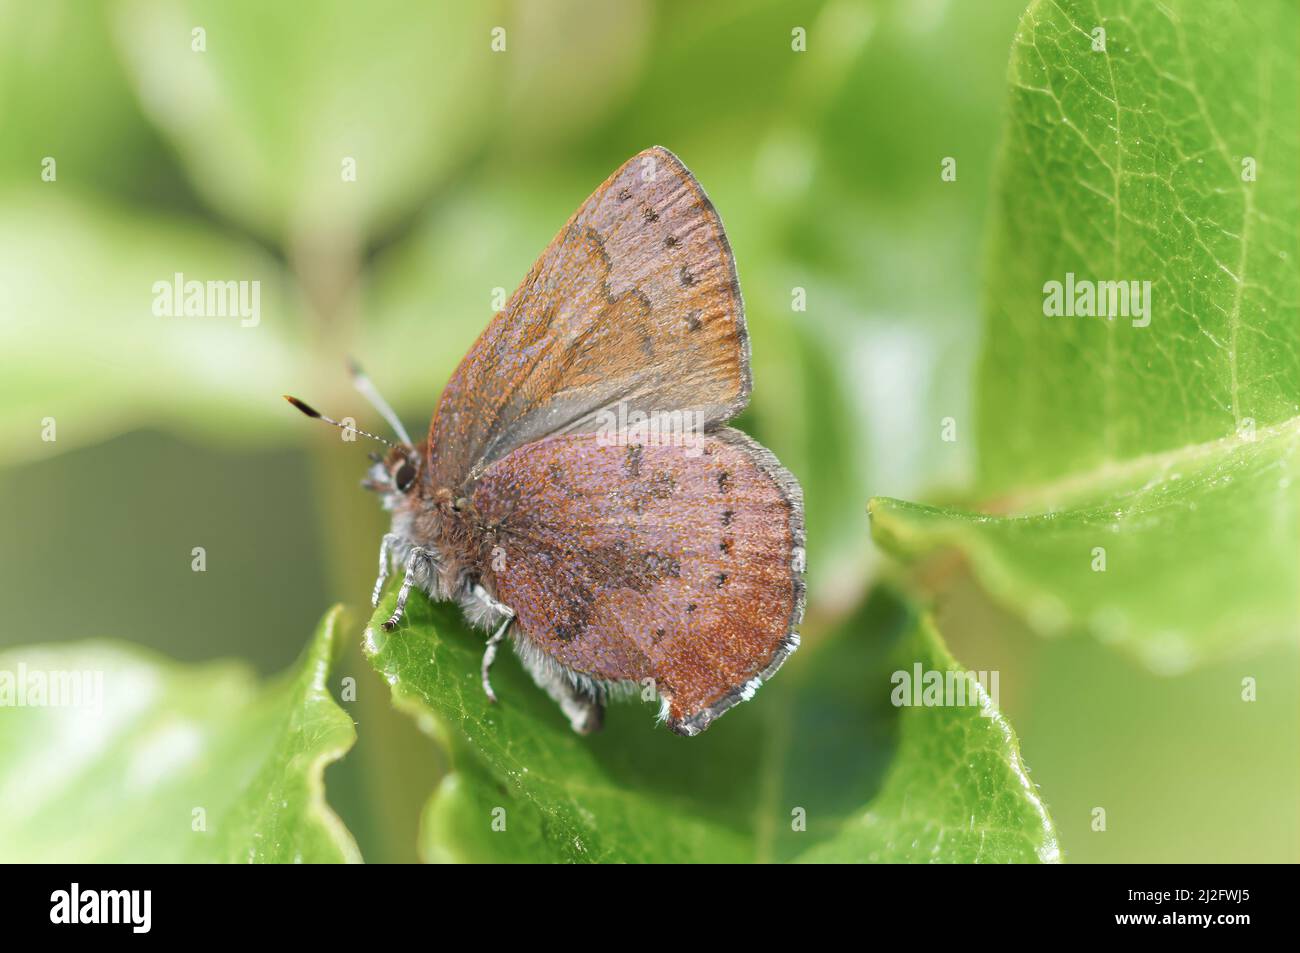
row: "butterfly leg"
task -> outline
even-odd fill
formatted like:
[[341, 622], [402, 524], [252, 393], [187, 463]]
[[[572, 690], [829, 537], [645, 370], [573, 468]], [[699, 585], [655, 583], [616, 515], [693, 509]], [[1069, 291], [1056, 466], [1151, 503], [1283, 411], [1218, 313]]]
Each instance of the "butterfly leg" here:
[[483, 688], [490, 702], [495, 704], [498, 699], [490, 683], [490, 669], [494, 662], [498, 648], [513, 620], [513, 612], [510, 617], [506, 618], [487, 642], [481, 665], [481, 675]]
[[[604, 703], [579, 687], [558, 667], [545, 665], [542, 656], [520, 655], [537, 684], [559, 705], [575, 732], [585, 735], [598, 731], [603, 725]], [[485, 691], [491, 702], [497, 700], [489, 681], [489, 670], [495, 659], [498, 647], [515, 618], [515, 611], [492, 597], [481, 585], [476, 585], [473, 591], [476, 598], [490, 609], [505, 617], [501, 624], [488, 641], [484, 654], [481, 673]]]
[[476, 585], [473, 591], [476, 598], [493, 611], [505, 617], [499, 627], [489, 639], [486, 645], [481, 667], [482, 685], [489, 700], [493, 703], [497, 703], [497, 697], [490, 684], [490, 670], [496, 656], [498, 648], [515, 616], [514, 610], [495, 599], [480, 585]]
[[392, 631], [400, 621], [404, 613], [409, 592], [422, 563], [432, 563], [433, 551], [420, 547], [415, 547], [411, 551], [406, 562], [405, 576], [399, 591], [395, 610], [388, 620], [381, 625], [385, 631]]
[[578, 685], [564, 669], [540, 653], [520, 653], [521, 660], [536, 682], [559, 706], [570, 722], [572, 730], [581, 735], [588, 735], [600, 730], [603, 725], [605, 706], [602, 700]]
[[395, 533], [387, 533], [382, 538], [379, 556], [379, 570], [372, 594], [372, 605], [377, 607], [383, 587], [387, 580], [390, 573], [392, 548], [398, 542], [399, 538]]

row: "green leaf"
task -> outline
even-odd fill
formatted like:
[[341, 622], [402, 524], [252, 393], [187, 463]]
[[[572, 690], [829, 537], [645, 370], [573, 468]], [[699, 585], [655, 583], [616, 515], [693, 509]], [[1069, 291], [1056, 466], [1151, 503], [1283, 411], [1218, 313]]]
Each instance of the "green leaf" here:
[[1111, 471], [1043, 489], [1035, 500], [1017, 499], [1015, 516], [975, 514], [881, 498], [871, 501], [875, 538], [896, 553], [915, 556], [942, 546], [954, 546], [968, 554], [975, 572], [988, 591], [1048, 635], [1074, 624], [1137, 655], [1154, 670], [1173, 673], [1210, 657], [1292, 635], [1300, 607], [1294, 581], [1300, 577], [1300, 454], [1300, 427], [1291, 421], [1250, 441], [1228, 440], [1135, 461]]
[[[849, 819], [834, 838], [802, 854], [799, 859], [810, 862], [954, 862], [958, 863], [1055, 862], [1061, 860], [1055, 829], [1020, 756], [1019, 743], [1008, 722], [976, 679], [967, 679], [967, 689], [980, 707], [910, 707], [899, 717], [897, 749], [881, 789], [865, 809]], [[923, 618], [893, 656], [898, 672], [906, 672], [919, 663], [926, 672], [962, 672], [931, 622]]]
[[[46, 187], [69, 181], [156, 201], [172, 194], [175, 182], [157, 158], [159, 140], [141, 113], [114, 50], [109, 25], [111, 6], [106, 4], [85, 5], [72, 0], [50, 0], [36, 8], [4, 0], [0, 4], [0, 100], [4, 105], [4, 134], [0, 138], [0, 178], [9, 183], [42, 184], [42, 176], [55, 175]], [[55, 160], [47, 169], [46, 158]]]
[[[932, 626], [887, 592], [879, 592], [833, 640], [806, 645], [761, 693], [695, 739], [679, 738], [654, 722], [654, 704], [615, 704], [600, 735], [575, 736], [551, 700], [533, 685], [511, 652], [502, 654], [491, 676], [501, 702], [489, 704], [478, 679], [484, 636], [466, 629], [457, 608], [413, 594], [402, 627], [388, 635], [379, 626], [394, 607], [392, 593], [381, 603], [366, 637], [373, 664], [393, 686], [394, 702], [450, 751], [453, 768], [425, 809], [421, 853], [429, 861], [728, 862], [787, 860], [1056, 860], [1055, 832], [1021, 762], [1012, 730], [992, 707], [931, 708], [893, 706], [891, 675], [919, 663], [931, 671], [956, 667]], [[802, 815], [807, 830], [793, 829]]]
[[[960, 548], [989, 589], [1043, 632], [1081, 628], [1126, 646], [1159, 670], [1176, 670], [1246, 642], [1294, 637], [1300, 501], [1294, 452], [1300, 419], [1300, 191], [1300, 14], [1295, 4], [1076, 2], [1031, 3], [1015, 39], [1009, 73], [1012, 96], [997, 187], [983, 356], [978, 389], [979, 513], [874, 500], [875, 536], [888, 547], [913, 556], [945, 544]], [[1047, 316], [1048, 282], [1066, 283], [1084, 281], [1151, 282], [1147, 310], [1115, 317]]]
[[[360, 5], [340, 0], [323, 0], [310, 8], [236, 0], [219, 4], [130, 0], [119, 5], [117, 38], [142, 105], [175, 145], [196, 189], [217, 209], [264, 236], [286, 242], [352, 248], [399, 222], [453, 170], [486, 129], [494, 65], [490, 31], [500, 15], [495, 4], [412, 4], [386, 0]], [[345, 177], [345, 159], [355, 160], [355, 178]]]
[[[981, 477], [987, 490], [997, 493], [1097, 470], [1118, 461], [1202, 444], [1237, 433], [1248, 419], [1258, 428], [1282, 423], [1300, 413], [1300, 267], [1300, 7], [1290, 2], [1235, 3], [1225, 0], [1149, 4], [1124, 0], [1033, 2], [1021, 23], [1009, 68], [1013, 93], [999, 174], [979, 412]], [[1150, 326], [1134, 326], [1132, 318], [1045, 317], [1044, 283], [1064, 279], [1069, 271], [1078, 279], [1152, 282]], [[1093, 52], [1090, 30], [1106, 29], [1106, 52]], [[1256, 181], [1243, 180], [1245, 158], [1256, 160]]]
[[[354, 840], [324, 800], [324, 767], [342, 756], [356, 740], [353, 722], [332, 700], [326, 682], [336, 646], [341, 608], [326, 614], [296, 669], [261, 687], [246, 667], [227, 662], [187, 668], [125, 644], [94, 642], [13, 649], [0, 655], [0, 801], [0, 859], [4, 862], [340, 862], [361, 860]], [[87, 673], [80, 707], [38, 705], [32, 692], [40, 680], [50, 684], [76, 673]]]
[[[167, 425], [195, 434], [241, 440], [295, 425], [279, 397], [287, 383], [302, 378], [301, 334], [286, 277], [278, 263], [258, 249], [180, 219], [126, 211], [62, 183], [0, 190], [0, 344], [7, 370], [0, 378], [0, 462], [38, 458], [96, 441], [133, 427]], [[173, 287], [178, 272], [188, 281], [247, 282], [244, 314], [185, 316], [184, 295], [169, 314], [155, 313], [155, 303], [168, 303], [154, 288], [157, 283]], [[55, 441], [47, 437], [45, 419], [53, 417]]]

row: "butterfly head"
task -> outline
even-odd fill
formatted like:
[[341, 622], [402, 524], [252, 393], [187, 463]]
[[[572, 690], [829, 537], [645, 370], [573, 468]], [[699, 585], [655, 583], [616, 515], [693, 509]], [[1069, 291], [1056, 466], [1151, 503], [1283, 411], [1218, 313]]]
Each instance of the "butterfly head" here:
[[415, 446], [398, 417], [357, 364], [351, 361], [349, 369], [355, 386], [379, 412], [394, 430], [399, 440], [395, 442], [326, 416], [297, 398], [285, 394], [285, 399], [307, 416], [321, 420], [349, 434], [365, 436], [389, 447], [385, 456], [374, 452], [370, 455], [372, 463], [362, 484], [366, 488], [381, 494], [386, 509], [393, 509], [406, 497], [414, 493], [419, 485], [425, 452], [425, 445]]
[[408, 444], [397, 444], [390, 447], [387, 455], [371, 454], [372, 463], [362, 484], [365, 488], [381, 494], [386, 508], [391, 509], [403, 498], [415, 491], [420, 481], [423, 454], [419, 449]]

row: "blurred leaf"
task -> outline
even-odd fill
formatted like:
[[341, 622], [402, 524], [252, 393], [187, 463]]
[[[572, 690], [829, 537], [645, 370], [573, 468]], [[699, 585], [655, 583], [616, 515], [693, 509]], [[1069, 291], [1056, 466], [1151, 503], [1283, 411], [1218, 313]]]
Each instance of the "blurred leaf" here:
[[[1005, 78], [1009, 43], [1026, 4], [1023, 0], [982, 0], [978, 3], [917, 3], [912, 0], [881, 0], [871, 3], [831, 2], [809, 33], [809, 51], [791, 107], [799, 113], [822, 100], [815, 127], [827, 181], [814, 207], [803, 210], [804, 223], [814, 225], [822, 214], [835, 215], [834, 242], [816, 250], [839, 266], [898, 296], [925, 301], [933, 295], [947, 297], [977, 284], [977, 256], [969, 254], [978, 241], [1007, 90]], [[835, 51], [860, 37], [859, 47], [849, 49], [838, 74], [826, 68]], [[853, 201], [860, 196], [872, 200], [873, 220], [855, 220]], [[877, 265], [857, 253], [865, 242], [890, 259], [887, 266]], [[956, 159], [956, 179], [946, 182], [940, 175], [943, 157]], [[918, 285], [913, 275], [927, 270], [931, 281]], [[900, 231], [903, 246], [889, 244], [888, 235]], [[955, 289], [949, 269], [960, 269]], [[917, 249], [928, 239], [929, 254]]]
[[182, 183], [161, 147], [160, 140], [141, 112], [116, 55], [107, 22], [112, 8], [106, 4], [86, 4], [71, 0], [48, 0], [36, 6], [15, 0], [0, 0], [0, 175], [6, 182], [41, 183], [45, 157], [55, 160], [56, 181], [100, 188], [150, 201], [176, 196]]
[[[379, 623], [393, 610], [393, 593], [384, 598], [366, 637], [373, 664], [393, 686], [394, 702], [450, 750], [454, 767], [424, 812], [422, 853], [430, 861], [554, 861], [713, 862], [770, 860], [1055, 860], [1057, 852], [1054, 830], [1020, 760], [1014, 734], [985, 698], [987, 717], [977, 708], [896, 708], [890, 702], [893, 672], [956, 668], [932, 627], [887, 593], [880, 592], [832, 642], [798, 653], [755, 700], [737, 708], [699, 738], [683, 739], [655, 724], [651, 705], [614, 705], [602, 733], [586, 739], [575, 735], [550, 699], [534, 686], [511, 652], [504, 654], [492, 673], [500, 704], [489, 705], [478, 679], [484, 636], [467, 630], [456, 607], [413, 594], [406, 619], [395, 634], [384, 635]], [[806, 818], [806, 831], [794, 829], [799, 816]]]
[[[351, 747], [356, 737], [352, 721], [332, 700], [326, 682], [335, 647], [341, 610], [336, 607], [325, 616], [296, 669], [261, 687], [244, 667], [227, 663], [185, 668], [124, 644], [97, 642], [15, 649], [0, 654], [0, 688], [56, 681], [64, 674], [87, 673], [102, 689], [102, 706], [38, 707], [29, 695], [26, 707], [0, 695], [0, 822], [0, 857], [5, 862], [336, 862], [361, 860], [351, 836], [324, 801], [323, 770]], [[200, 809], [206, 830], [195, 830]]]
[[[362, 309], [362, 356], [368, 366], [381, 369], [384, 394], [414, 417], [414, 431], [426, 431], [441, 390], [464, 355], [493, 317], [494, 289], [500, 288], [502, 302], [510, 296], [554, 235], [602, 178], [586, 181], [538, 167], [524, 183], [505, 175], [467, 181], [432, 214], [424, 217], [406, 240], [382, 251], [372, 261]], [[624, 156], [603, 174], [611, 173]]]
[[[122, 212], [60, 182], [0, 193], [0, 350], [6, 355], [6, 372], [0, 379], [0, 459], [25, 459], [78, 446], [142, 424], [183, 424], [217, 434], [246, 436], [250, 430], [265, 433], [268, 422], [288, 422], [279, 393], [299, 374], [294, 342], [299, 336], [298, 326], [290, 321], [282, 269], [265, 254], [179, 220]], [[155, 282], [173, 283], [178, 272], [188, 281], [245, 281], [258, 292], [257, 316], [161, 316], [155, 313]], [[56, 420], [55, 442], [42, 440], [45, 417]]]
[[[386, 0], [364, 4], [327, 0], [304, 6], [243, 0], [214, 3], [132, 0], [121, 5], [117, 34], [141, 100], [150, 116], [174, 141], [197, 189], [218, 209], [261, 234], [293, 245], [299, 242], [356, 247], [410, 213], [475, 145], [490, 112], [484, 108], [495, 80], [490, 31], [499, 16], [497, 4], [415, 4]], [[356, 160], [356, 181], [343, 179], [344, 158]], [[203, 30], [204, 52], [193, 49], [195, 29]]]
[[[1109, 2], [1034, 2], [1023, 19], [1009, 68], [1013, 97], [1000, 174], [989, 278], [988, 320], [979, 388], [981, 483], [987, 511], [981, 515], [875, 500], [876, 536], [885, 546], [914, 554], [947, 543], [961, 548], [990, 589], [1044, 631], [1081, 626], [1129, 647], [1157, 669], [1174, 671], [1242, 642], [1294, 637], [1300, 501], [1294, 458], [1300, 397], [1300, 275], [1292, 258], [1300, 249], [1300, 122], [1300, 17], [1294, 4], [1175, 3], [1167, 6]], [[1045, 315], [1046, 282], [1066, 282], [1068, 273], [1088, 281], [1151, 281], [1148, 317], [1053, 317]], [[1105, 28], [1106, 51], [1093, 51], [1093, 29]]]
[[[530, 166], [540, 152], [567, 146], [569, 140], [600, 120], [629, 95], [647, 57], [652, 13], [651, 0], [623, 0], [619, 4], [593, 3], [588, 0], [549, 0], [545, 3], [516, 2], [509, 7], [507, 55], [501, 58], [506, 80], [497, 133], [515, 144], [507, 148], [525, 155]], [[581, 69], [555, 68], [557, 55], [580, 57]]]
[[[1016, 633], [1013, 619], [997, 629], [985, 628], [971, 636], [984, 645], [1007, 638], [1004, 651], [1022, 668], [1020, 676], [994, 658], [982, 658], [979, 665], [1002, 667], [1002, 705], [1013, 720], [1037, 782], [1049, 800], [1066, 855], [1073, 863], [1205, 863], [1208, 857], [1223, 863], [1298, 863], [1300, 853], [1300, 719], [1296, 718], [1300, 655], [1295, 644], [1262, 648], [1250, 656], [1212, 660], [1174, 679], [1132, 664], [1130, 658], [1090, 639], [1041, 639], [1030, 632]], [[1104, 806], [1107, 832], [1094, 830], [1097, 806]]]
[[[654, 54], [647, 59], [642, 81], [606, 131], [606, 140], [623, 143], [629, 156], [650, 143], [644, 139], [649, 129], [657, 141], [690, 161], [690, 143], [706, 139], [731, 147], [730, 156], [736, 158], [735, 144], [751, 139], [753, 131], [768, 121], [773, 103], [781, 101], [787, 79], [801, 64], [801, 56], [791, 51], [792, 12], [789, 4], [771, 0], [733, 4], [703, 4], [682, 0], [662, 0], [657, 4], [648, 42]], [[819, 1], [801, 6], [796, 20], [806, 23], [823, 4]]]

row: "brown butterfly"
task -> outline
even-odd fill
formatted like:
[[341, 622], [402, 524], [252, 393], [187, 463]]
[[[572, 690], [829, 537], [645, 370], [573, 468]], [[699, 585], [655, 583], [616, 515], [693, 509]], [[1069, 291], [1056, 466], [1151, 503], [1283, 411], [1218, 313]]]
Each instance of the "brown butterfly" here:
[[395, 558], [406, 570], [387, 631], [397, 627], [413, 585], [440, 600], [457, 600], [474, 623], [492, 628], [482, 663], [483, 688], [495, 702], [488, 675], [500, 641], [511, 633], [518, 656], [582, 734], [600, 728], [607, 699], [654, 687], [671, 730], [695, 736], [738, 702], [749, 698], [797, 647], [804, 602], [804, 521], [801, 487], [771, 452], [725, 422], [745, 408], [751, 389], [749, 343], [733, 255], [717, 212], [694, 177], [670, 151], [656, 146], [631, 158], [587, 199], [541, 255], [508, 303], [471, 347], [442, 394], [426, 441], [415, 445], [365, 377], [356, 382], [402, 438], [371, 469], [364, 485], [380, 493], [394, 519], [381, 547], [375, 604]]

